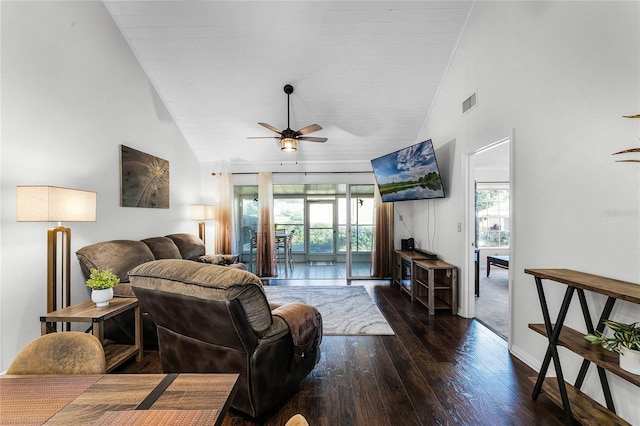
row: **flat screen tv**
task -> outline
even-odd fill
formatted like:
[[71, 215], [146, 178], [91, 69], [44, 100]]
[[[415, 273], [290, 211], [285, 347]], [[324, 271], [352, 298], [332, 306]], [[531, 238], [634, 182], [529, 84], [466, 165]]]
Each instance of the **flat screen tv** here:
[[432, 143], [430, 139], [371, 160], [372, 167], [383, 202], [389, 202], [424, 199], [444, 198], [445, 194]]

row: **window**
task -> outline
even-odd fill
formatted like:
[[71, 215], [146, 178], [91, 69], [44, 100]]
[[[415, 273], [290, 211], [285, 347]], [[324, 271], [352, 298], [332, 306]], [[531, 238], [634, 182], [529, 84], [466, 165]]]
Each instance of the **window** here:
[[485, 247], [508, 247], [510, 234], [509, 207], [509, 182], [476, 182], [476, 247], [480, 248]]
[[250, 242], [251, 236], [257, 232], [258, 218], [258, 204], [257, 197], [244, 195], [239, 198], [240, 203], [239, 214], [240, 221], [239, 226], [241, 231], [238, 237], [241, 249], [244, 252], [250, 252]]
[[[373, 238], [373, 226], [374, 216], [373, 199], [370, 195], [366, 197], [362, 196], [358, 197], [351, 198], [351, 252], [369, 252], [372, 250]], [[342, 252], [346, 251], [346, 198], [338, 198], [338, 218], [339, 222], [338, 227], [338, 251]]]
[[[334, 232], [337, 232], [337, 251], [344, 254], [346, 250], [346, 184], [319, 184], [289, 185], [279, 184], [274, 186], [273, 215], [276, 228], [294, 232], [292, 240], [292, 250], [297, 253], [334, 253]], [[372, 250], [374, 213], [373, 202], [374, 185], [351, 185], [351, 226], [352, 252], [367, 253]], [[257, 231], [259, 211], [258, 204], [258, 187], [254, 185], [234, 186], [237, 214], [237, 239], [242, 252], [249, 253], [251, 236]], [[310, 204], [332, 204], [330, 218], [323, 219], [318, 223], [319, 218], [310, 211]], [[334, 227], [333, 210], [337, 208], [338, 224]]]
[[305, 207], [304, 198], [274, 198], [274, 222], [277, 229], [283, 229], [288, 232], [295, 231], [292, 237], [292, 251], [297, 252], [304, 252], [304, 205]]

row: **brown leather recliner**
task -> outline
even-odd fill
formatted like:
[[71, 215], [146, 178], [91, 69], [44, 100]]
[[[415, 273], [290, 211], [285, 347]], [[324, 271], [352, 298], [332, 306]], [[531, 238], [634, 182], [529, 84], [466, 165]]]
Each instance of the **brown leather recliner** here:
[[143, 264], [130, 271], [129, 275], [133, 291], [156, 324], [163, 372], [210, 373], [239, 373], [237, 390], [231, 406], [253, 417], [259, 417], [282, 403], [299, 390], [299, 384], [320, 360], [320, 344], [322, 336], [322, 319], [316, 308], [301, 304], [288, 304], [271, 310], [258, 277], [246, 271], [182, 260], [160, 260]]

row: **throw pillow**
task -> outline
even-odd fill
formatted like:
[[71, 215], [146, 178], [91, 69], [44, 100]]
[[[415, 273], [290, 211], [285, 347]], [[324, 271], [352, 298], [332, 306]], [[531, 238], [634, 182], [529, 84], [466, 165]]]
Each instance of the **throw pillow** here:
[[149, 248], [153, 254], [156, 260], [165, 259], [181, 259], [182, 257], [180, 252], [178, 248], [174, 242], [170, 238], [164, 237], [154, 237], [152, 238], [143, 239], [142, 242], [146, 244]]
[[206, 255], [198, 257], [198, 261], [199, 261], [203, 263], [207, 263], [214, 264], [222, 266], [226, 266], [228, 264], [227, 263], [224, 257], [220, 255]]
[[112, 240], [98, 243], [83, 247], [76, 252], [83, 273], [87, 279], [93, 269], [103, 270], [109, 269], [120, 278], [121, 283], [129, 282], [128, 272], [141, 264], [155, 260], [154, 256], [148, 246], [142, 242], [130, 240]]
[[192, 260], [197, 258], [206, 254], [206, 249], [203, 241], [195, 235], [184, 233], [179, 233], [175, 234], [172, 234], [165, 236], [174, 241], [180, 252], [182, 258]]

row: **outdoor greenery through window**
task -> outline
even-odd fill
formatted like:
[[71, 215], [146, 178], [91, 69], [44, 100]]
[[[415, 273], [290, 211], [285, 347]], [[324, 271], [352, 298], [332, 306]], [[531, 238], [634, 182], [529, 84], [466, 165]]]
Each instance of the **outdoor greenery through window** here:
[[[362, 197], [360, 198], [351, 198], [351, 252], [368, 252], [372, 251], [373, 243], [373, 222], [374, 218], [373, 197]], [[338, 246], [338, 251], [342, 252], [346, 251], [346, 198], [340, 198], [338, 201], [339, 205]]]
[[[299, 253], [346, 253], [346, 185], [328, 185], [274, 185], [274, 193], [273, 216], [276, 229], [294, 233], [292, 237], [292, 251]], [[373, 199], [373, 185], [359, 185], [351, 187], [351, 252], [365, 253], [372, 251], [374, 214]], [[235, 193], [238, 211], [239, 246], [244, 253], [250, 252], [251, 237], [257, 232], [258, 218], [258, 186], [235, 186]], [[337, 240], [333, 241], [336, 234]]]
[[238, 236], [241, 248], [243, 252], [250, 252], [250, 241], [252, 236], [256, 234], [258, 221], [258, 211], [257, 188], [256, 186], [256, 196], [246, 195], [240, 197], [239, 227], [241, 232]]
[[294, 232], [292, 238], [292, 250], [300, 252], [304, 251], [304, 198], [274, 198], [274, 221], [276, 229], [288, 232]]
[[476, 247], [508, 247], [510, 235], [509, 202], [509, 182], [476, 182]]

